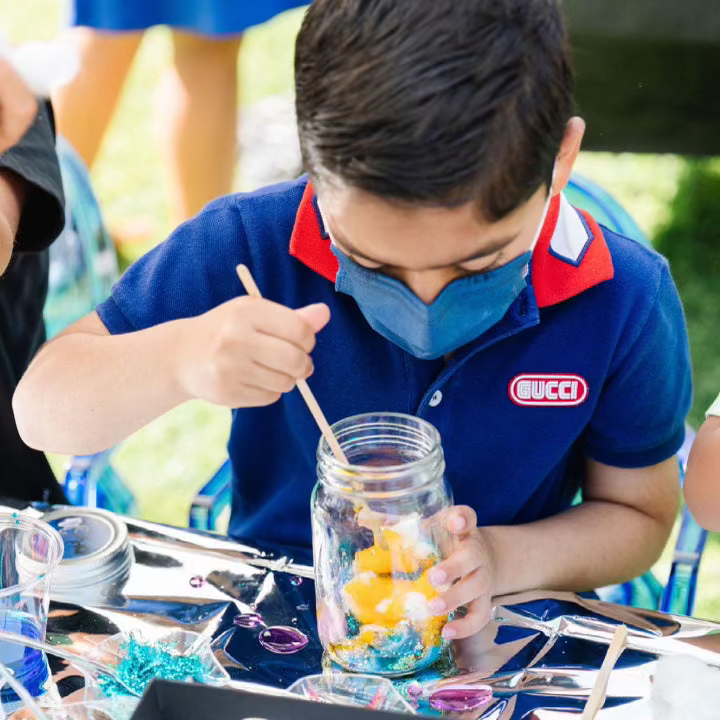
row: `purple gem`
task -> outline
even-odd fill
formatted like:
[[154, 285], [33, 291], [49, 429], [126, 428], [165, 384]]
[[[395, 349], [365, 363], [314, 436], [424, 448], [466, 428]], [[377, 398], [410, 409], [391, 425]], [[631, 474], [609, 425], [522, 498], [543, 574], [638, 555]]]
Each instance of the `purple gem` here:
[[438, 689], [430, 695], [429, 701], [432, 708], [440, 711], [459, 712], [466, 712], [480, 708], [488, 704], [492, 698], [492, 689], [488, 686], [453, 686]]
[[256, 613], [246, 613], [235, 616], [233, 622], [236, 626], [249, 629], [257, 627], [265, 624], [262, 617]]
[[291, 654], [300, 651], [308, 644], [309, 640], [307, 636], [299, 630], [295, 628], [286, 626], [272, 626], [261, 632], [258, 639], [261, 645], [266, 649], [274, 653], [281, 654]]
[[301, 577], [297, 576], [292, 576], [290, 579], [290, 583], [295, 586], [298, 586], [302, 584], [303, 580]]
[[419, 697], [423, 695], [423, 687], [421, 683], [417, 681], [412, 681], [414, 682], [409, 683], [406, 689], [407, 693], [411, 698], [415, 698]]
[[197, 589], [205, 585], [206, 581], [205, 577], [198, 575], [191, 577], [189, 582], [190, 586]]

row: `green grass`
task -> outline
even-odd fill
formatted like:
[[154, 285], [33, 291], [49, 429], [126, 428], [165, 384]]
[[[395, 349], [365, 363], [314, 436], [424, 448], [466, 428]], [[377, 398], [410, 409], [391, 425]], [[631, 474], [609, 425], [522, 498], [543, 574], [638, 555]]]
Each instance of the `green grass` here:
[[[719, 267], [716, 263], [720, 247], [715, 228], [720, 227], [717, 207], [720, 187], [705, 179], [707, 206], [702, 206], [702, 217], [715, 218], [707, 226], [697, 223], [679, 227], [673, 224], [678, 209], [672, 205], [681, 178], [685, 188], [685, 205], [691, 203], [699, 176], [685, 176], [686, 163], [678, 157], [594, 154], [582, 154], [576, 169], [608, 189], [630, 212], [649, 236], [657, 239], [663, 251], [671, 257], [673, 269], [686, 304], [696, 372], [697, 398], [692, 417], [697, 424], [710, 396], [720, 391], [720, 343]], [[126, 89], [93, 173], [93, 181], [110, 225], [130, 218], [149, 217], [158, 227], [157, 242], [169, 232], [167, 205], [162, 185], [154, 112], [154, 89], [163, 70], [170, 60], [169, 34], [161, 28], [147, 33], [127, 82]], [[142, 516], [157, 521], [180, 524], [186, 521], [189, 504], [195, 493], [224, 458], [230, 418], [227, 411], [195, 401], [167, 414], [128, 440], [117, 453], [116, 466], [138, 494]], [[248, 33], [241, 50], [239, 79], [241, 103], [245, 106], [267, 95], [291, 90], [293, 38], [303, 11], [294, 11]], [[65, 12], [65, 4], [48, 0], [0, 0], [0, 28], [13, 41], [48, 39], [54, 35]], [[720, 619], [720, 540], [713, 538], [704, 557], [697, 614]], [[706, 237], [701, 254], [690, 252], [699, 236]], [[130, 261], [145, 248], [135, 247], [124, 260]], [[659, 572], [666, 573], [669, 557], [667, 552]], [[696, 267], [704, 267], [701, 280], [696, 279]], [[63, 458], [52, 459], [58, 468]]]

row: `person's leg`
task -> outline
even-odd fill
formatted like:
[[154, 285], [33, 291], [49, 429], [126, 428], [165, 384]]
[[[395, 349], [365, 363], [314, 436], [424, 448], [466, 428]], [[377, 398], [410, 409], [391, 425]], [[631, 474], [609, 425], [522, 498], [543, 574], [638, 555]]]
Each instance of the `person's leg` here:
[[91, 169], [108, 124], [113, 114], [128, 71], [142, 39], [142, 32], [101, 32], [87, 27], [78, 27], [70, 30], [71, 40], [77, 48], [80, 56], [81, 68], [75, 79], [69, 84], [59, 89], [53, 98], [58, 130], [75, 148], [87, 166]]
[[231, 191], [236, 159], [237, 105], [237, 67], [240, 36], [218, 39], [173, 30], [174, 54], [174, 65], [166, 74], [160, 99], [161, 135], [164, 147], [173, 222], [178, 224], [197, 213], [210, 201]]

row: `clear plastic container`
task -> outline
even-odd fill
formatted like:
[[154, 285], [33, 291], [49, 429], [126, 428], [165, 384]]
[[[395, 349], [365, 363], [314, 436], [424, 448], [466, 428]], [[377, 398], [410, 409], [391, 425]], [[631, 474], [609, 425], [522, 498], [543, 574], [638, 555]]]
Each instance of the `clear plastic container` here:
[[415, 672], [437, 661], [447, 644], [440, 634], [449, 617], [432, 615], [428, 603], [441, 592], [430, 583], [427, 572], [447, 555], [451, 542], [442, 517], [451, 504], [451, 496], [444, 478], [445, 466], [439, 432], [424, 420], [406, 415], [389, 413], [353, 416], [334, 425], [333, 430], [350, 464], [345, 465], [334, 458], [324, 439], [318, 449], [318, 480], [312, 500], [313, 542], [319, 634], [323, 646], [333, 661], [354, 672], [396, 676]]
[[[58, 533], [48, 524], [20, 513], [0, 513], [0, 623], [0, 630], [44, 642], [49, 608], [49, 593], [52, 574], [63, 556], [63, 543]], [[33, 698], [46, 693], [51, 681], [46, 658], [43, 652], [16, 643], [0, 640], [0, 660]], [[7, 713], [20, 700], [10, 686], [5, 685], [0, 692], [0, 702]]]

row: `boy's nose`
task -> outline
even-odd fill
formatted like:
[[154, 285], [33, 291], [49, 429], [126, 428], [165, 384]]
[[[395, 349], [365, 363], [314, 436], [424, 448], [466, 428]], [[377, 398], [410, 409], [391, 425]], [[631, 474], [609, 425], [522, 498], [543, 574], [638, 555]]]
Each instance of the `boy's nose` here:
[[458, 277], [457, 274], [447, 270], [420, 271], [419, 272], [405, 271], [401, 280], [421, 301], [428, 305], [432, 304], [437, 298], [446, 286]]

